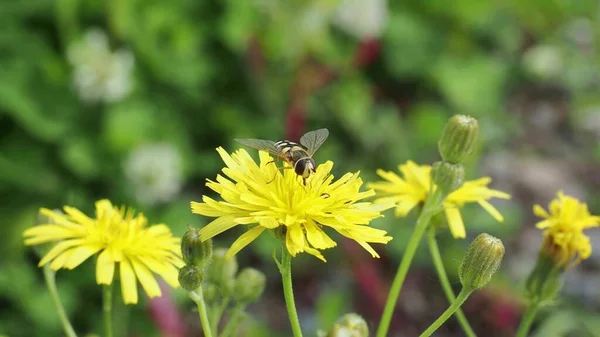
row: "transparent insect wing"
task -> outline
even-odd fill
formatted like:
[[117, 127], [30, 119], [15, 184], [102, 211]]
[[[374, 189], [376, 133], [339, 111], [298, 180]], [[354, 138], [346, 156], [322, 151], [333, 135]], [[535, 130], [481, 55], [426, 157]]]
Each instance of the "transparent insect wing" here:
[[279, 157], [281, 157], [281, 153], [279, 149], [275, 146], [275, 142], [269, 140], [257, 139], [252, 139], [233, 139], [237, 142], [241, 143], [241, 144], [254, 149], [259, 150], [267, 151], [272, 155]]
[[325, 141], [328, 137], [329, 133], [328, 129], [324, 128], [313, 131], [308, 132], [301, 137], [300, 142], [304, 147], [306, 147], [308, 152], [312, 156]]

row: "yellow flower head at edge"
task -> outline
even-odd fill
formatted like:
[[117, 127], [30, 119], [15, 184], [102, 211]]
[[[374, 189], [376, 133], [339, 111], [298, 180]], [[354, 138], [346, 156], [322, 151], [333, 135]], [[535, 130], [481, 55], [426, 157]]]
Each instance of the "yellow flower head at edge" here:
[[589, 238], [583, 233], [583, 229], [600, 226], [600, 216], [591, 215], [586, 204], [581, 202], [575, 198], [564, 194], [562, 191], [558, 191], [556, 199], [552, 200], [549, 205], [549, 214], [544, 208], [539, 205], [534, 205], [533, 210], [535, 215], [544, 219], [536, 224], [536, 227], [544, 231], [544, 239], [543, 250], [552, 257], [555, 262], [560, 266], [567, 268], [572, 267], [590, 256], [592, 250]]
[[50, 219], [50, 223], [44, 224], [27, 229], [24, 233], [25, 245], [36, 245], [48, 243], [56, 243], [40, 262], [39, 267], [50, 263], [50, 269], [74, 269], [94, 254], [99, 253], [96, 262], [96, 279], [98, 284], [112, 284], [116, 267], [118, 263], [123, 297], [125, 304], [134, 304], [138, 302], [137, 279], [150, 298], [161, 296], [161, 290], [152, 272], [160, 275], [171, 287], [178, 287], [178, 268], [183, 265], [180, 255], [180, 239], [172, 236], [170, 229], [164, 224], [147, 226], [147, 219], [141, 214], [134, 216], [134, 212], [113, 206], [109, 200], [101, 200], [96, 203], [96, 218], [90, 218], [74, 207], [64, 206], [64, 213], [43, 208], [39, 212]]
[[[396, 216], [404, 217], [414, 208], [425, 201], [431, 189], [431, 165], [418, 165], [411, 161], [399, 166], [402, 177], [393, 172], [381, 170], [377, 170], [377, 174], [385, 180], [368, 184], [369, 187], [374, 189], [381, 197], [376, 199], [376, 203], [384, 203], [393, 202], [396, 206]], [[466, 230], [459, 209], [467, 203], [476, 202], [498, 221], [503, 222], [503, 216], [487, 200], [493, 198], [510, 199], [510, 195], [500, 191], [490, 189], [486, 186], [492, 181], [488, 176], [471, 181], [467, 181], [459, 188], [450, 194], [443, 203], [444, 210], [451, 233], [456, 238], [466, 238]]]
[[272, 162], [272, 158], [265, 152], [259, 152], [260, 164], [256, 163], [245, 150], [241, 149], [230, 155], [220, 146], [217, 150], [226, 165], [222, 170], [225, 176], [218, 175], [215, 181], [208, 180], [207, 186], [221, 196], [222, 202], [203, 195], [202, 202], [191, 202], [191, 208], [193, 213], [216, 218], [200, 230], [201, 239], [206, 240], [234, 227], [242, 225], [248, 229], [231, 246], [227, 253], [228, 257], [234, 255], [254, 240], [266, 230], [285, 229], [285, 244], [292, 257], [303, 251], [325, 261], [319, 250], [331, 248], [337, 245], [324, 231], [324, 227], [332, 228], [340, 234], [355, 241], [372, 254], [373, 257], [380, 257], [368, 243], [388, 243], [391, 239], [385, 231], [369, 227], [368, 224], [374, 219], [382, 216], [380, 212], [393, 206], [392, 204], [384, 205], [375, 205], [369, 202], [358, 202], [375, 194], [373, 191], [359, 192], [362, 182], [357, 173], [347, 173], [337, 180], [330, 173], [334, 163], [329, 161], [318, 166], [315, 173], [310, 176], [304, 185], [301, 178], [289, 169], [285, 169], [283, 174]]

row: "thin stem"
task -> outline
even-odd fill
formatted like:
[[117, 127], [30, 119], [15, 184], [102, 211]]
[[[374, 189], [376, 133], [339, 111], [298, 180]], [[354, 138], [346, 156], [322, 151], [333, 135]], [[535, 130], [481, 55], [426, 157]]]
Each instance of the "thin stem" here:
[[461, 291], [455, 300], [445, 312], [424, 332], [419, 337], [426, 337], [430, 336], [449, 318], [453, 315], [455, 311], [459, 309], [460, 307], [466, 300], [472, 292], [472, 289], [466, 289], [464, 286]]
[[287, 249], [283, 246], [282, 263], [280, 270], [282, 276], [284, 295], [287, 309], [291, 324], [294, 337], [302, 337], [302, 333], [296, 309], [292, 286], [291, 263], [292, 256], [289, 253]]
[[225, 298], [219, 303], [214, 304], [213, 308], [212, 306], [211, 329], [216, 333], [214, 334], [218, 334], [218, 328], [221, 317], [226, 308], [228, 304], [230, 299], [229, 298]]
[[237, 305], [232, 309], [232, 313], [231, 316], [229, 320], [224, 328], [220, 337], [224, 337], [235, 336], [235, 332], [237, 328], [239, 325], [244, 309], [244, 305]]
[[109, 285], [102, 286], [103, 290], [103, 309], [104, 317], [105, 333], [105, 337], [113, 337], [112, 320], [112, 283]]
[[55, 306], [58, 315], [63, 327], [66, 336], [69, 337], [77, 337], [77, 336], [68, 318], [60, 300], [55, 280], [55, 272], [46, 264], [43, 269], [44, 273], [45, 282]]
[[[453, 303], [456, 298], [448, 278], [440, 253], [435, 234], [435, 228], [431, 227], [428, 231], [427, 239], [431, 256], [441, 284], [445, 294], [449, 302]], [[462, 310], [459, 308], [455, 315], [466, 336], [469, 337], [476, 337], [476, 336]]]
[[196, 303], [198, 310], [199, 316], [204, 334], [205, 337], [212, 337], [211, 326], [208, 317], [205, 302], [203, 296], [203, 291], [201, 286], [197, 289], [189, 292], [190, 298]]
[[531, 302], [524, 315], [519, 327], [515, 336], [518, 337], [526, 337], [530, 329], [539, 308], [538, 302]]
[[417, 249], [433, 215], [437, 212], [439, 206], [443, 200], [440, 192], [430, 193], [417, 220], [416, 226], [410, 238], [398, 269], [388, 295], [384, 310], [376, 335], [376, 337], [387, 337], [389, 327], [402, 286]]

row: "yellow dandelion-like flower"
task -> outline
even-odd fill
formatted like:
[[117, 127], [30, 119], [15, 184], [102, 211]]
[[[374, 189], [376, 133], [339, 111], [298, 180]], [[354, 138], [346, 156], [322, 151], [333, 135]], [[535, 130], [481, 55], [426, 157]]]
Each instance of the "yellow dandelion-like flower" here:
[[99, 253], [96, 262], [96, 280], [98, 284], [108, 285], [112, 283], [116, 267], [118, 263], [123, 297], [125, 304], [134, 304], [138, 302], [137, 279], [150, 298], [161, 296], [161, 291], [153, 273], [159, 274], [171, 287], [178, 287], [178, 267], [183, 265], [180, 255], [180, 239], [172, 236], [169, 228], [163, 224], [147, 226], [147, 219], [141, 214], [135, 216], [133, 211], [114, 207], [108, 199], [96, 202], [96, 218], [90, 218], [77, 209], [69, 206], [64, 207], [65, 214], [44, 208], [40, 209], [40, 213], [48, 217], [52, 223], [44, 224], [27, 229], [24, 233], [26, 246], [57, 242], [39, 263], [39, 267], [50, 263], [50, 269], [74, 269], [94, 254]]
[[591, 215], [586, 204], [581, 202], [575, 198], [564, 194], [560, 190], [557, 194], [557, 198], [550, 202], [549, 207], [549, 214], [544, 208], [539, 205], [534, 205], [533, 210], [535, 215], [544, 219], [536, 224], [536, 227], [544, 231], [544, 249], [554, 260], [559, 265], [565, 267], [572, 267], [590, 256], [592, 250], [589, 238], [583, 232], [584, 229], [600, 226], [600, 216]]
[[385, 231], [368, 227], [371, 220], [382, 216], [380, 212], [394, 205], [374, 205], [369, 202], [357, 202], [373, 195], [374, 191], [359, 192], [362, 182], [357, 173], [347, 173], [335, 182], [330, 172], [334, 164], [330, 161], [318, 166], [316, 173], [310, 176], [304, 185], [301, 178], [288, 168], [282, 173], [272, 162], [272, 158], [265, 152], [260, 151], [260, 165], [256, 163], [245, 150], [241, 149], [230, 155], [222, 148], [216, 149], [227, 166], [222, 171], [228, 178], [218, 175], [215, 181], [208, 180], [207, 186], [220, 195], [223, 201], [217, 201], [207, 196], [202, 197], [203, 202], [191, 202], [192, 213], [217, 218], [200, 230], [201, 240], [206, 240], [238, 225], [246, 225], [248, 230], [237, 239], [228, 250], [227, 255], [233, 256], [265, 231], [285, 227], [285, 242], [287, 249], [293, 257], [303, 251], [325, 261], [320, 251], [337, 245], [322, 229], [329, 226], [342, 235], [357, 242], [375, 257], [380, 257], [368, 243], [388, 243], [391, 239]]
[[[430, 192], [432, 183], [430, 178], [431, 166], [427, 165], [418, 165], [411, 161], [399, 166], [402, 177], [393, 172], [378, 169], [376, 173], [386, 181], [367, 184], [383, 197], [377, 199], [375, 203], [384, 202], [392, 202], [396, 204], [395, 213], [397, 217], [404, 217], [414, 208], [425, 201]], [[466, 238], [466, 233], [460, 210], [466, 203], [476, 202], [480, 205], [499, 222], [503, 221], [502, 214], [487, 201], [492, 198], [510, 199], [510, 195], [500, 191], [490, 189], [486, 186], [492, 181], [490, 177], [483, 177], [476, 180], [466, 182], [459, 188], [450, 194], [443, 203], [444, 210], [451, 233], [456, 238]]]

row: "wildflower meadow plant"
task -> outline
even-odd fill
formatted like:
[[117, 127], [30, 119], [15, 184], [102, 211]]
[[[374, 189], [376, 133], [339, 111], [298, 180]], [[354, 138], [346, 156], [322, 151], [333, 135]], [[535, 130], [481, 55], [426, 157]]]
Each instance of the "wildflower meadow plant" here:
[[[370, 223], [388, 209], [394, 209], [396, 217], [403, 217], [414, 210], [419, 212], [416, 223], [396, 272], [375, 336], [387, 337], [400, 292], [420, 242], [425, 235], [432, 260], [449, 306], [420, 336], [429, 337], [454, 314], [467, 337], [476, 335], [461, 307], [473, 292], [486, 287], [500, 267], [506, 250], [501, 240], [486, 233], [476, 235], [466, 250], [458, 271], [461, 291], [454, 294], [435, 235], [445, 222], [455, 240], [467, 238], [467, 226], [459, 210], [475, 202], [500, 223], [505, 219], [489, 201], [493, 199], [510, 199], [510, 194], [490, 188], [491, 178], [487, 177], [466, 180], [462, 163], [472, 152], [478, 137], [478, 120], [458, 114], [447, 122], [438, 144], [441, 160], [430, 165], [419, 165], [410, 160], [398, 166], [400, 174], [382, 170], [376, 172], [384, 181], [368, 183], [366, 190], [358, 172], [341, 173], [337, 179], [333, 174], [333, 161], [323, 161], [309, 176], [301, 176], [286, 162], [280, 168], [271, 154], [259, 150], [257, 162], [244, 148], [229, 152], [220, 147], [216, 150], [224, 163], [223, 171], [205, 185], [218, 196], [203, 195], [200, 201], [191, 201], [191, 212], [211, 220], [201, 228], [189, 227], [180, 240], [163, 224], [149, 226], [145, 217], [123, 207], [117, 208], [108, 200], [97, 201], [95, 216], [89, 216], [72, 207], [64, 206], [64, 212], [42, 208], [40, 212], [48, 220], [23, 232], [26, 245], [54, 244], [39, 261], [67, 337], [77, 336], [60, 303], [53, 272], [60, 269], [73, 269], [96, 254], [96, 282], [104, 286], [104, 317], [107, 337], [111, 337], [111, 285], [118, 275], [125, 304], [138, 304], [137, 280], [149, 297], [161, 296], [154, 273], [175, 288], [180, 285], [196, 305], [204, 336], [238, 336], [238, 329], [248, 315], [247, 306], [260, 300], [267, 284], [267, 275], [256, 268], [240, 268], [235, 256], [261, 235], [268, 233], [280, 244], [273, 252], [273, 259], [281, 274], [284, 298], [293, 336], [302, 337], [303, 331], [297, 313], [292, 285], [292, 259], [302, 253], [306, 253], [326, 263], [326, 250], [338, 245], [332, 235], [336, 233], [355, 242], [377, 259], [379, 250], [394, 242], [385, 230], [374, 228]], [[536, 262], [526, 280], [523, 295], [529, 305], [515, 336], [527, 336], [538, 311], [556, 300], [561, 286], [561, 276], [591, 255], [592, 245], [584, 230], [600, 226], [600, 216], [592, 215], [586, 204], [559, 191], [547, 209], [535, 204], [532, 212], [542, 220], [536, 224], [544, 238]], [[339, 317], [329, 329], [315, 332], [320, 337], [369, 336], [369, 326], [359, 313], [340, 313]], [[220, 234], [239, 226], [245, 230], [228, 248], [213, 246]]]

